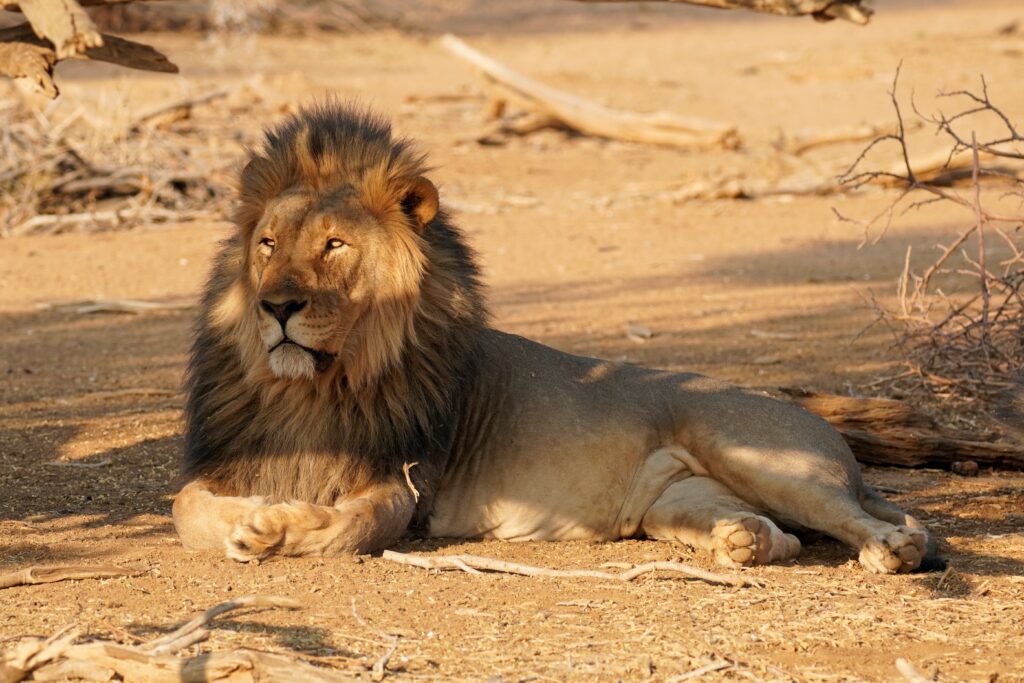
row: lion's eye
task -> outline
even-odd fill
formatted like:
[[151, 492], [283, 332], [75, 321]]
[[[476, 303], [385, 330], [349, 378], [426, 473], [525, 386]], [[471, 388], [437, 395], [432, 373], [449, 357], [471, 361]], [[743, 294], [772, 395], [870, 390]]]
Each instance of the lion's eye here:
[[273, 250], [276, 244], [274, 240], [268, 237], [265, 237], [260, 240], [259, 244], [262, 250], [268, 253]]
[[325, 250], [328, 251], [339, 249], [347, 244], [343, 240], [336, 238], [332, 238], [327, 241], [325, 246]]

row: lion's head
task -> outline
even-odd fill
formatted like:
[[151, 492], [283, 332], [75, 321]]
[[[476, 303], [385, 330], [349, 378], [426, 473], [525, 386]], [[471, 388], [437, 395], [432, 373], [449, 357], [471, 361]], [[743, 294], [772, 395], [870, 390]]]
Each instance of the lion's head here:
[[[236, 215], [243, 266], [235, 299], [225, 299], [232, 316], [248, 316], [260, 339], [260, 350], [248, 349], [247, 359], [254, 366], [266, 366], [278, 380], [313, 380], [339, 372], [356, 384], [366, 382], [399, 361], [408, 343], [417, 341], [416, 314], [422, 307], [425, 288], [437, 285], [428, 281], [428, 262], [450, 259], [442, 250], [448, 228], [439, 212], [438, 192], [427, 177], [423, 159], [405, 140], [393, 140], [388, 125], [370, 114], [331, 104], [306, 110], [268, 133], [263, 151], [254, 154], [241, 174], [239, 207]], [[465, 293], [456, 285], [449, 293], [456, 309]]]
[[[309, 500], [328, 500], [339, 487], [399, 468], [412, 453], [420, 463], [414, 478], [435, 471], [430, 454], [443, 459], [455, 422], [453, 416], [472, 377], [470, 370], [487, 314], [472, 253], [441, 207], [423, 158], [407, 140], [393, 138], [387, 122], [365, 111], [332, 103], [304, 109], [267, 132], [262, 148], [252, 153], [240, 176], [235, 229], [218, 258], [204, 298], [188, 373], [186, 473], [221, 481], [226, 490]], [[318, 456], [326, 459], [323, 469], [309, 466]]]

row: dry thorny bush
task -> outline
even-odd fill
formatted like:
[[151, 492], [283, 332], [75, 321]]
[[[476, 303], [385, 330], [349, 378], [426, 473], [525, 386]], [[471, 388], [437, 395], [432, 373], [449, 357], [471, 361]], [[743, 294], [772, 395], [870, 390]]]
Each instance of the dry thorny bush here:
[[[899, 278], [895, 308], [870, 297], [881, 321], [893, 331], [905, 366], [898, 374], [881, 378], [876, 384], [888, 385], [894, 393], [939, 399], [964, 414], [1019, 417], [1024, 375], [1024, 181], [1009, 167], [1024, 159], [1024, 138], [1012, 121], [990, 98], [985, 77], [981, 77], [980, 90], [940, 91], [939, 98], [956, 104], [956, 114], [924, 114], [911, 102], [914, 113], [950, 143], [948, 162], [961, 155], [970, 155], [969, 185], [957, 187], [957, 172], [924, 182], [913, 173], [907, 143], [906, 126], [897, 93], [898, 68], [890, 94], [897, 121], [895, 132], [876, 138], [861, 152], [842, 179], [845, 186], [854, 189], [870, 183], [882, 183], [900, 188], [897, 195], [880, 213], [860, 223], [867, 241], [878, 242], [898, 215], [938, 202], [962, 209], [966, 220], [947, 244], [937, 245], [939, 255], [922, 268], [913, 266], [912, 251], [908, 245], [903, 270]], [[897, 145], [905, 166], [902, 172], [863, 170], [867, 155], [874, 147], [886, 143]], [[982, 201], [982, 188], [1002, 183], [1000, 196]], [[998, 204], [998, 212], [986, 206]]]
[[12, 97], [0, 110], [0, 236], [121, 229], [143, 224], [178, 222], [225, 215], [231, 191], [232, 171], [244, 146], [253, 142], [242, 130], [224, 136], [223, 119], [250, 109], [260, 100], [250, 83], [240, 86], [174, 101], [134, 115], [118, 92], [104, 92], [95, 103], [62, 98], [41, 111]]

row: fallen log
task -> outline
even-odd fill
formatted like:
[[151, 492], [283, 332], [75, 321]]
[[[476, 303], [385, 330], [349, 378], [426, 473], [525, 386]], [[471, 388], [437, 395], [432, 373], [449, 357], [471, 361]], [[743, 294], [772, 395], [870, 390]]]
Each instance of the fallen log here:
[[1024, 470], [1024, 445], [1010, 441], [991, 442], [974, 440], [967, 435], [940, 426], [935, 420], [904, 402], [892, 399], [842, 396], [803, 391], [799, 389], [787, 388], [781, 390], [786, 398], [825, 419], [843, 435], [858, 461], [867, 464], [908, 467], [928, 466], [949, 469], [955, 462], [972, 460], [983, 466], [1003, 469]]
[[680, 116], [664, 112], [640, 113], [611, 109], [541, 83], [521, 74], [476, 50], [455, 36], [447, 33], [440, 41], [441, 46], [457, 57], [468, 62], [480, 71], [497, 91], [496, 98], [499, 102], [491, 105], [493, 112], [502, 112], [504, 107], [499, 101], [510, 101], [534, 115], [522, 128], [509, 127], [509, 132], [529, 132], [544, 126], [556, 125], [588, 135], [605, 138], [694, 149], [713, 148], [735, 148], [742, 144], [735, 126], [712, 121]]

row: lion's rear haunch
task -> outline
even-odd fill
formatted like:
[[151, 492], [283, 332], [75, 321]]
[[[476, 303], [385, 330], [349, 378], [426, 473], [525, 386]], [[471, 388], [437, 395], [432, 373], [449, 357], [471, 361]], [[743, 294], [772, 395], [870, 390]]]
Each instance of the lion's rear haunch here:
[[[393, 138], [388, 123], [363, 110], [331, 103], [305, 109], [266, 134], [262, 150], [253, 153], [241, 176], [234, 234], [224, 243], [205, 291], [187, 376], [185, 478], [204, 478], [223, 494], [302, 500], [330, 505], [340, 496], [401, 472], [405, 463], [418, 462], [410, 473], [426, 504], [449, 451], [466, 386], [472, 379], [477, 340], [487, 318], [472, 253], [436, 203], [436, 192], [426, 179], [424, 159], [407, 140]], [[261, 253], [284, 249], [280, 239], [259, 234], [275, 235], [274, 211], [303, 223], [286, 255], [279, 251], [261, 267]], [[322, 341], [323, 350], [286, 343], [292, 331]], [[305, 308], [303, 321], [281, 323], [280, 307]], [[332, 236], [322, 255], [306, 243], [316, 231]], [[276, 325], [284, 349], [268, 352], [267, 330]], [[347, 216], [347, 225], [328, 225], [333, 214]], [[310, 377], [281, 378], [290, 372]], [[282, 197], [297, 197], [291, 207]]]

